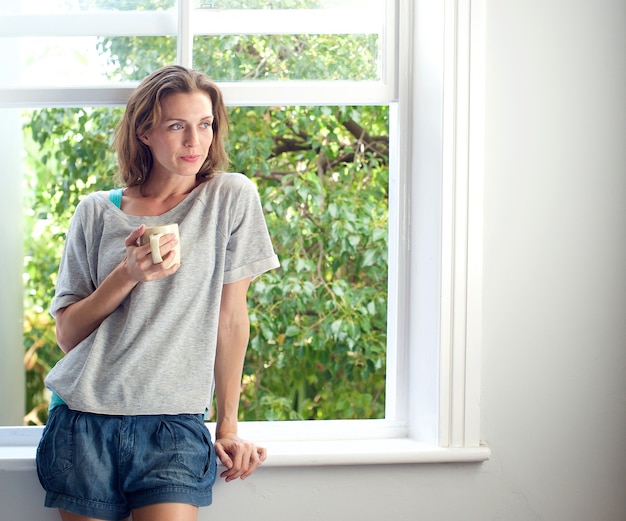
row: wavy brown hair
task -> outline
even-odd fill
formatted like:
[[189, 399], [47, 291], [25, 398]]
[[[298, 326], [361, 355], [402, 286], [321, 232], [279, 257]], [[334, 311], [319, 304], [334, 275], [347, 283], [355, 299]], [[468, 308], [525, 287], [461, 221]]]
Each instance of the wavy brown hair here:
[[191, 93], [195, 91], [204, 91], [209, 95], [213, 108], [213, 140], [207, 157], [196, 176], [207, 177], [214, 173], [222, 171], [228, 166], [229, 161], [224, 144], [229, 128], [228, 116], [221, 91], [218, 86], [203, 73], [177, 65], [161, 67], [144, 79], [130, 96], [124, 115], [117, 127], [114, 142], [118, 160], [119, 170], [116, 176], [119, 183], [124, 186], [140, 185], [148, 179], [153, 163], [152, 152], [139, 138], [160, 122], [162, 102], [166, 96], [176, 93]]

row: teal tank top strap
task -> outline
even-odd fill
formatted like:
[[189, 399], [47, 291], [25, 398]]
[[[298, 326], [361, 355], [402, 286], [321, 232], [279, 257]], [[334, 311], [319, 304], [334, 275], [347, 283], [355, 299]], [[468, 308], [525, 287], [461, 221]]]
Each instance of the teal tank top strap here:
[[109, 191], [109, 200], [119, 208], [121, 208], [123, 189], [113, 189]]
[[52, 391], [49, 407], [49, 411], [50, 411], [55, 407], [61, 405], [65, 405], [65, 403], [56, 392]]

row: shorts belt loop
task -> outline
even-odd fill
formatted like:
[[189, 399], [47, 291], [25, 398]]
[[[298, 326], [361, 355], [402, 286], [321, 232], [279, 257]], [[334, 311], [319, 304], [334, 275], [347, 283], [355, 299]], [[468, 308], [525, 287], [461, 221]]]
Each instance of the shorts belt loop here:
[[134, 449], [135, 439], [136, 416], [123, 416], [121, 421], [119, 445], [120, 458], [124, 460], [130, 457]]

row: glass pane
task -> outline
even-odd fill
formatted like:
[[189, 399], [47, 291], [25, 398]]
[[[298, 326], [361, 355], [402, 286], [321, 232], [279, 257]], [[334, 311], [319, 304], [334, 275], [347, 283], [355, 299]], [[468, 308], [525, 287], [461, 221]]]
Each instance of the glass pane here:
[[138, 10], [168, 10], [176, 7], [177, 0], [78, 0], [78, 5], [81, 10], [115, 10], [119, 11]]
[[218, 81], [265, 80], [329, 80], [376, 81], [381, 79], [381, 68], [379, 63], [380, 39], [377, 35], [246, 35], [198, 36], [194, 38], [194, 66]]
[[340, 8], [369, 8], [373, 6], [378, 6], [385, 3], [385, 0], [194, 0], [194, 4], [195, 8], [211, 9], [317, 9]]
[[[228, 148], [232, 161], [231, 170], [245, 173], [258, 187], [272, 238], [283, 267], [265, 274], [253, 283], [249, 294], [251, 333], [243, 380], [241, 420], [383, 418], [385, 410], [386, 327], [387, 315], [387, 247], [389, 128], [387, 106], [353, 107], [312, 106], [308, 107], [230, 107], [231, 129]], [[111, 187], [116, 161], [110, 147], [112, 131], [121, 115], [122, 108], [44, 109], [24, 113], [24, 231], [26, 235], [24, 275], [24, 339], [29, 419], [46, 422], [48, 396], [42, 380], [62, 354], [56, 344], [53, 320], [48, 313], [64, 238], [74, 207], [84, 194]]]
[[[11, 81], [18, 85], [39, 87], [44, 86], [79, 86], [103, 84], [109, 81], [120, 81], [140, 79], [162, 65], [174, 63], [176, 55], [176, 39], [172, 37], [55, 37], [32, 37], [20, 39], [18, 44], [20, 59], [18, 73], [13, 75], [3, 75], [0, 81], [0, 86], [10, 86], [6, 82]], [[142, 55], [140, 60], [133, 59], [138, 53]], [[147, 52], [139, 52], [142, 48]]]
[[140, 81], [159, 67], [176, 62], [176, 38], [167, 36], [143, 37], [123, 36], [125, 37], [99, 37], [97, 46], [99, 54], [105, 57], [108, 65], [107, 74], [108, 78], [115, 81]]
[[232, 130], [230, 152], [234, 170], [246, 173], [258, 185], [270, 231], [281, 262], [281, 269], [264, 275], [252, 284], [250, 292], [251, 339], [244, 372], [241, 412], [247, 420], [258, 420], [384, 418], [387, 311], [388, 148], [389, 144], [388, 106], [352, 107], [310, 106], [306, 107], [236, 107], [231, 110]]
[[121, 114], [121, 108], [101, 109], [47, 109], [23, 112], [23, 170], [24, 174], [23, 197], [23, 225], [25, 241], [23, 281], [24, 295], [24, 339], [26, 378], [26, 413], [29, 424], [46, 423], [50, 395], [44, 385], [44, 378], [63, 354], [56, 342], [54, 319], [49, 315], [49, 306], [54, 293], [57, 272], [65, 237], [72, 213], [82, 195], [111, 185], [111, 175], [115, 168], [115, 159], [110, 150], [112, 131]]
[[112, 10], [118, 11], [139, 10], [166, 10], [174, 8], [176, 4], [176, 0], [22, 0], [17, 11], [23, 14], [59, 14], [76, 12], [81, 11], [89, 11]]

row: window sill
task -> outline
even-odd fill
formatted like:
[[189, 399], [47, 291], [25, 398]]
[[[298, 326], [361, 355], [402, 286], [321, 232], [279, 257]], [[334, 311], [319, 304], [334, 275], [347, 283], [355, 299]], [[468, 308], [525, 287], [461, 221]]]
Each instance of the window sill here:
[[[300, 467], [334, 465], [391, 464], [422, 463], [479, 462], [489, 459], [491, 450], [485, 446], [470, 448], [443, 448], [421, 443], [406, 438], [383, 439], [334, 440], [270, 441], [261, 443], [268, 449], [268, 457], [263, 467]], [[2, 427], [0, 431], [0, 471], [31, 471], [35, 469], [35, 458], [36, 448], [42, 431], [42, 427]]]
[[321, 441], [270, 442], [263, 444], [268, 450], [268, 458], [263, 466], [312, 466], [335, 465], [388, 464], [423, 463], [478, 462], [487, 460], [490, 456], [490, 451], [488, 447], [484, 446], [473, 448], [445, 448], [429, 445], [405, 438], [393, 439]]

